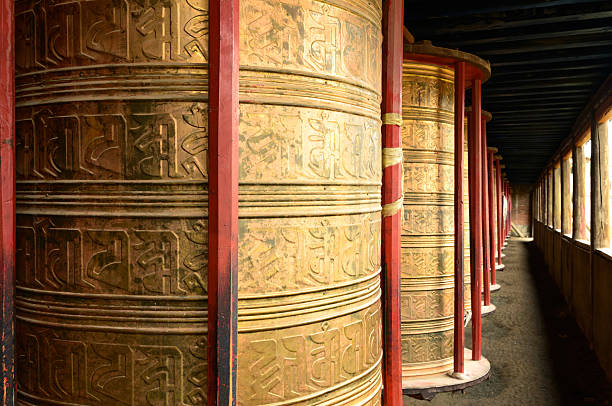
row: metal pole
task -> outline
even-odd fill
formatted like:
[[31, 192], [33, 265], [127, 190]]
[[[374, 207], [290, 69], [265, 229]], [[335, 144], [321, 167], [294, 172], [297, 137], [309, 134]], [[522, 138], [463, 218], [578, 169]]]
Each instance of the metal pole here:
[[208, 273], [208, 385], [209, 391], [208, 404], [215, 406], [236, 405], [238, 269], [238, 153], [239, 97], [238, 79], [239, 73], [239, 0], [217, 0], [209, 3], [209, 158], [210, 162], [209, 179], [209, 240]]
[[482, 256], [482, 230], [481, 226], [482, 214], [482, 167], [481, 160], [482, 156], [481, 139], [481, 80], [475, 79], [472, 83], [472, 109], [470, 121], [470, 131], [468, 145], [469, 172], [470, 224], [471, 286], [472, 318], [472, 359], [477, 361], [481, 359], [481, 278]]
[[[382, 218], [382, 253], [383, 273], [382, 277], [384, 342], [383, 347], [383, 378], [384, 384], [383, 397], [385, 405], [402, 406], [402, 380], [400, 296], [401, 252], [401, 210], [395, 210]], [[403, 21], [404, 3], [400, 0], [388, 0], [383, 3], [383, 97], [382, 105], [383, 123], [382, 131], [383, 153], [391, 153], [395, 151], [402, 155], [401, 129], [402, 105]], [[392, 207], [403, 198], [401, 184], [403, 180], [401, 176], [401, 161], [383, 169], [382, 203], [384, 207]]]
[[454, 161], [455, 165], [454, 180], [454, 303], [454, 373], [459, 374], [464, 373], [464, 353], [465, 339], [464, 316], [464, 202], [463, 180], [464, 174], [464, 141], [465, 137], [464, 130], [465, 100], [465, 62], [457, 62], [455, 69], [455, 98], [454, 103], [455, 107], [454, 124]]
[[15, 232], [16, 228], [15, 219], [16, 208], [15, 203], [15, 128], [14, 45], [14, 0], [1, 0], [0, 5], [0, 163], [0, 226], [1, 230], [0, 239], [0, 259], [1, 273], [0, 286], [2, 343], [1, 356], [2, 401], [4, 405], [13, 405], [15, 388], [14, 382], [15, 348], [14, 322], [15, 274]]
[[490, 254], [489, 216], [490, 218], [488, 194], [487, 148], [486, 125], [486, 118], [481, 118], [482, 146], [482, 212], [483, 216], [482, 220], [483, 242], [483, 278], [484, 306], [490, 306], [491, 302], [491, 293], [490, 289], [491, 281]]

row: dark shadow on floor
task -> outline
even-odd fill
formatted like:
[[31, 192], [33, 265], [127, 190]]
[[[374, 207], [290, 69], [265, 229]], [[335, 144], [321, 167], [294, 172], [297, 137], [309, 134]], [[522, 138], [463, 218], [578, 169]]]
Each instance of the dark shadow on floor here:
[[[506, 271], [498, 273], [498, 282], [503, 287], [500, 291], [492, 294], [492, 301], [497, 307], [497, 311], [483, 319], [483, 355], [490, 360], [492, 367], [490, 380], [462, 392], [437, 395], [432, 402], [420, 401], [405, 397], [403, 405], [612, 405], [612, 386], [608, 381], [588, 343], [575, 321], [554, 282], [548, 273], [542, 257], [533, 242], [511, 241], [505, 252]], [[470, 344], [469, 325], [466, 329], [466, 343]]]

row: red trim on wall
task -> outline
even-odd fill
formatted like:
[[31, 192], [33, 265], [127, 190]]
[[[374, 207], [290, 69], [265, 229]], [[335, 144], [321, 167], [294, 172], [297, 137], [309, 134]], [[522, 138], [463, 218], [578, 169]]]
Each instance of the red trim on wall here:
[[209, 221], [208, 296], [208, 382], [209, 390], [208, 405], [221, 406], [236, 404], [237, 337], [238, 267], [238, 177], [239, 73], [239, 0], [219, 0], [209, 2], [209, 67], [210, 71], [209, 86]]

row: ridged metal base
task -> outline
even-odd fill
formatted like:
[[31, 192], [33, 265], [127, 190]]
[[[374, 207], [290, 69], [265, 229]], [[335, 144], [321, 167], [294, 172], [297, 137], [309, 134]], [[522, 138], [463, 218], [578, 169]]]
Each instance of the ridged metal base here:
[[471, 360], [472, 354], [472, 350], [464, 348], [465, 364], [464, 374], [460, 377], [453, 377], [452, 372], [434, 375], [417, 379], [403, 379], [403, 395], [413, 397], [419, 399], [430, 400], [434, 398], [437, 393], [450, 392], [466, 389], [488, 379], [490, 372], [490, 364], [488, 360], [483, 357], [478, 361]]
[[482, 317], [486, 316], [492, 313], [496, 310], [496, 306], [493, 304], [491, 304], [487, 306], [484, 305], [484, 302], [481, 307]]
[[495, 292], [501, 289], [501, 285], [497, 284], [495, 284], [490, 286], [490, 290], [491, 292]]
[[500, 264], [496, 265], [496, 272], [500, 271], [504, 271], [505, 269], [505, 265], [503, 264]]

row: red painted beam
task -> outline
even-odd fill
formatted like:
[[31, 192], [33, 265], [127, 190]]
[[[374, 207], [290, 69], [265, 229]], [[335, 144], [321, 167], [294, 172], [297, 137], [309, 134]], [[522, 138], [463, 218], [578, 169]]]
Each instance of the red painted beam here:
[[[384, 360], [383, 367], [383, 404], [393, 406], [402, 406], [402, 370], [400, 325], [401, 325], [400, 279], [401, 267], [401, 210], [382, 217], [382, 255], [383, 325], [384, 332], [383, 351]], [[402, 0], [388, 0], [383, 3], [383, 49], [382, 112], [383, 116], [382, 139], [383, 149], [401, 151], [402, 144], [401, 137], [402, 90], [403, 36], [403, 21], [404, 5]], [[382, 207], [389, 207], [402, 199], [401, 176], [402, 161], [383, 169], [382, 190]], [[385, 116], [393, 119], [386, 120]]]
[[208, 406], [236, 405], [237, 334], [238, 268], [238, 176], [239, 74], [239, 0], [218, 0], [209, 2], [209, 162], [209, 246], [208, 279], [208, 383], [209, 387]]
[[503, 241], [503, 233], [502, 226], [503, 218], [502, 191], [501, 193], [502, 188], [501, 181], [502, 181], [501, 174], [501, 166], [500, 159], [496, 157], [495, 161], [496, 171], [496, 179], [497, 209], [497, 233], [498, 237], [497, 246], [497, 253], [498, 263], [500, 266], [502, 262], [501, 257]]
[[489, 184], [488, 180], [487, 161], [487, 148], [486, 125], [486, 118], [481, 118], [481, 137], [482, 141], [481, 145], [482, 171], [482, 210], [483, 254], [483, 281], [484, 303], [485, 307], [491, 305], [491, 293], [490, 289], [491, 281], [490, 254], [489, 216], [490, 216], [489, 210], [488, 189]]
[[493, 165], [494, 165], [494, 151], [488, 151], [487, 168], [489, 188], [488, 187], [489, 210], [490, 215], [489, 215], [490, 243], [490, 256], [489, 260], [491, 272], [491, 284], [496, 284], [496, 269], [495, 256], [496, 248], [495, 231], [496, 223], [494, 213], [495, 198], [494, 175]]
[[[384, 332], [383, 353], [384, 358], [383, 369], [383, 405], [398, 406], [402, 405], [402, 358], [400, 325], [401, 321], [400, 283], [401, 263], [401, 249], [400, 242], [402, 230], [401, 210], [382, 217], [382, 252], [383, 274], [382, 282], [383, 300], [383, 328]], [[382, 139], [383, 149], [401, 151], [402, 141], [400, 122], [402, 114], [402, 81], [404, 2], [400, 0], [388, 0], [383, 3], [383, 85], [382, 112], [383, 116]], [[382, 204], [387, 207], [402, 199], [401, 177], [403, 161], [383, 169]], [[396, 120], [385, 120], [384, 117], [395, 117]]]
[[465, 62], [457, 62], [455, 69], [455, 97], [454, 104], [455, 108], [454, 123], [454, 165], [454, 242], [454, 345], [453, 349], [454, 359], [454, 373], [464, 373], [464, 353], [465, 339], [464, 316], [464, 194], [463, 186], [464, 170], [464, 141], [465, 137], [464, 130], [465, 100]]
[[0, 366], [0, 376], [2, 388], [2, 405], [13, 405], [15, 389], [14, 380], [15, 350], [14, 320], [15, 274], [15, 215], [16, 211], [15, 186], [15, 154], [14, 147], [15, 143], [14, 86], [14, 0], [0, 0], [0, 226], [1, 230], [0, 239], [0, 291], [1, 311], [0, 320], [2, 339]]
[[473, 80], [472, 85], [472, 108], [470, 120], [468, 146], [468, 152], [469, 166], [468, 164], [470, 215], [471, 296], [472, 312], [472, 359], [477, 361], [481, 359], [481, 286], [482, 248], [482, 188], [481, 183], [482, 179], [481, 114], [481, 80]]

